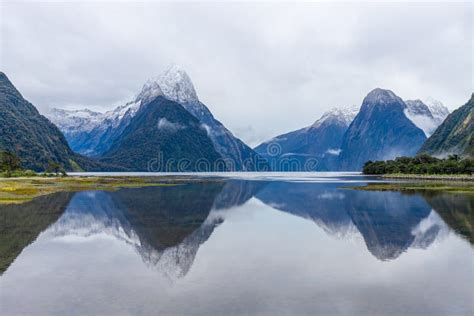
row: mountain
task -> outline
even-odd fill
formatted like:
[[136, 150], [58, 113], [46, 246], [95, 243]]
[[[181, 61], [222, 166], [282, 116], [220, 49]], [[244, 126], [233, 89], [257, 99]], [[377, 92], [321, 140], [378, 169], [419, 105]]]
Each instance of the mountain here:
[[406, 117], [405, 112], [407, 106], [404, 101], [397, 96], [391, 91], [378, 88], [370, 92], [364, 99], [360, 111], [355, 118], [344, 135], [341, 148], [340, 159], [340, 170], [360, 170], [365, 162], [369, 160], [381, 160], [392, 159], [398, 156], [411, 156], [416, 154], [423, 143], [426, 139], [425, 133]]
[[163, 96], [169, 100], [179, 103], [190, 113], [197, 118], [206, 130], [217, 152], [226, 161], [227, 170], [246, 171], [268, 170], [268, 165], [266, 161], [243, 142], [232, 134], [223, 124], [216, 120], [207, 107], [199, 99], [191, 80], [185, 71], [176, 65], [172, 65], [161, 75], [150, 79], [145, 83], [141, 91], [134, 100], [121, 107], [105, 113], [98, 113], [86, 110], [74, 111], [69, 111], [53, 109], [48, 116], [64, 133], [73, 150], [85, 155], [95, 157], [100, 157], [110, 150], [112, 145], [120, 136], [141, 107], [147, 104], [158, 96]]
[[[254, 150], [265, 158], [270, 162], [271, 169], [277, 171], [292, 171], [335, 170], [341, 145], [344, 134], [359, 110], [356, 106], [342, 108], [335, 108], [323, 114], [323, 116], [312, 125], [307, 127], [278, 136], [256, 147]], [[316, 163], [311, 167], [311, 161]]]
[[64, 134], [69, 144], [74, 151], [90, 157], [100, 157], [109, 149], [111, 145], [121, 134], [130, 121], [137, 112], [144, 100], [151, 98], [142, 91], [134, 100], [105, 113], [94, 112], [87, 109], [81, 110], [73, 110], [53, 109], [49, 112], [45, 114]]
[[133, 170], [144, 171], [164, 171], [168, 172], [185, 171], [221, 171], [226, 169], [219, 163], [223, 159], [216, 151], [211, 140], [208, 136], [206, 129], [202, 126], [198, 119], [193, 116], [180, 105], [159, 95], [151, 102], [141, 107], [121, 134], [112, 144], [110, 148], [100, 159], [105, 162], [119, 165]]
[[425, 103], [420, 100], [406, 100], [405, 103], [407, 107], [404, 112], [408, 119], [409, 119], [418, 127], [423, 130], [426, 136], [429, 137], [444, 120], [449, 114], [449, 110], [445, 107], [438, 101], [432, 101], [432, 103]]
[[191, 80], [184, 70], [176, 65], [172, 65], [160, 76], [153, 79], [161, 88], [165, 97], [181, 104], [203, 124], [208, 132], [209, 136], [212, 140], [216, 149], [219, 153], [228, 163], [228, 169], [232, 171], [268, 171], [269, 167], [265, 159], [259, 155], [242, 141], [236, 137], [220, 122], [216, 120], [208, 108], [199, 100]]
[[463, 156], [474, 156], [474, 143], [473, 138], [474, 130], [474, 126], [473, 122], [474, 118], [474, 94], [472, 94], [470, 100], [464, 105], [450, 114], [445, 120], [427, 140], [420, 149], [420, 153], [426, 153], [437, 156], [445, 156], [451, 154], [457, 154]]
[[60, 164], [67, 170], [100, 170], [103, 166], [96, 162], [81, 156], [73, 152], [69, 146], [65, 138], [58, 128], [45, 117], [41, 115], [33, 105], [27, 101], [13, 85], [4, 73], [0, 71], [0, 150], [12, 152], [20, 157], [22, 167], [38, 171], [43, 171], [51, 160]]

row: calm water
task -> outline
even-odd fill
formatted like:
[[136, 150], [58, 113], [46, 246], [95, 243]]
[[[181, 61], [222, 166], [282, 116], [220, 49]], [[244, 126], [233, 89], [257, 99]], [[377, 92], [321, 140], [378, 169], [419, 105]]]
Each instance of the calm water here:
[[0, 315], [141, 315], [281, 315], [472, 315], [474, 311], [474, 254], [472, 228], [474, 200], [472, 196], [447, 194], [409, 194], [347, 190], [342, 187], [376, 181], [356, 175], [322, 174], [311, 177], [297, 175], [265, 176], [254, 174], [227, 179], [219, 178], [168, 187], [152, 187], [108, 192], [98, 191], [52, 194], [21, 205], [0, 206]]

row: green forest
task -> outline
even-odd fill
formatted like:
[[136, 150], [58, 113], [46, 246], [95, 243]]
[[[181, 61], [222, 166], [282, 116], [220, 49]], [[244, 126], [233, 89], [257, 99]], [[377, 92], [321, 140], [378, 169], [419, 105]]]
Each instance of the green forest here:
[[432, 175], [439, 174], [466, 174], [471, 175], [474, 171], [474, 158], [462, 158], [457, 155], [451, 155], [444, 159], [435, 158], [426, 154], [422, 154], [414, 157], [398, 157], [394, 160], [380, 161], [368, 161], [364, 164], [363, 171], [364, 174], [434, 174]]

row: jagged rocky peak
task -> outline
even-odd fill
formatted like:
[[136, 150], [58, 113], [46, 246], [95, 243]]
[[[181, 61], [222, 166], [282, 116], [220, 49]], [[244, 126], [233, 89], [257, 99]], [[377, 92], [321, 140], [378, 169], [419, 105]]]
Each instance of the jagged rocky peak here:
[[426, 136], [429, 137], [444, 120], [447, 116], [449, 114], [449, 110], [443, 106], [441, 102], [435, 100], [431, 101], [430, 105], [418, 99], [416, 100], [406, 100], [405, 103], [407, 107], [404, 111], [405, 115], [418, 127], [424, 131]]
[[173, 64], [166, 69], [161, 75], [151, 78], [144, 85], [142, 90], [136, 99], [144, 101], [150, 101], [157, 96], [162, 95], [168, 99], [182, 104], [195, 102], [199, 101], [195, 89], [189, 76], [180, 66]]
[[157, 78], [151, 78], [144, 84], [142, 89], [140, 93], [136, 96], [135, 101], [136, 102], [148, 103], [158, 96], [162, 96], [164, 95], [162, 90], [156, 79]]
[[429, 97], [424, 100], [424, 102], [427, 106], [435, 119], [442, 121], [447, 117], [450, 113], [449, 109], [443, 105], [443, 103], [431, 97]]
[[416, 100], [406, 100], [405, 102], [407, 106], [407, 111], [408, 111], [414, 115], [422, 115], [427, 116], [432, 118], [433, 116], [428, 106], [420, 100], [418, 99]]
[[321, 118], [316, 121], [311, 127], [318, 127], [325, 123], [335, 123], [339, 122], [344, 125], [349, 126], [352, 121], [360, 110], [360, 106], [352, 105], [350, 106], [333, 108], [323, 114]]
[[175, 64], [169, 66], [167, 70], [156, 79], [161, 88], [166, 98], [174, 101], [180, 103], [186, 103], [195, 102], [199, 101], [198, 97], [192, 82], [188, 74], [179, 66]]

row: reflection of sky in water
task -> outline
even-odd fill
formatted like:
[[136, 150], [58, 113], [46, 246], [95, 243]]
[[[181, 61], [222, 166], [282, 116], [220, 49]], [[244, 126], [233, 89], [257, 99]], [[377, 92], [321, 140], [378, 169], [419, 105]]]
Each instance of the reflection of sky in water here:
[[[262, 185], [234, 183], [216, 191], [206, 191], [193, 196], [203, 210], [189, 221], [180, 222], [183, 227], [199, 219], [197, 228], [181, 236], [174, 223], [182, 219], [171, 216], [161, 228], [180, 236], [179, 243], [161, 248], [159, 242], [150, 240], [150, 232], [136, 225], [143, 214], [131, 212], [125, 193], [84, 192], [76, 194], [61, 218], [40, 235], [34, 243], [27, 247], [0, 278], [0, 313], [7, 315], [23, 312], [33, 314], [262, 314], [447, 314], [452, 315], [473, 313], [473, 250], [469, 242], [452, 232], [439, 215], [417, 195], [400, 197], [398, 193], [362, 192], [338, 190], [332, 185], [285, 184], [273, 183]], [[182, 205], [160, 204], [167, 216], [175, 209], [186, 210]], [[385, 255], [387, 246], [391, 259], [378, 258]], [[182, 198], [178, 191], [166, 191]], [[364, 203], [364, 198], [378, 196]], [[400, 210], [392, 206], [398, 201]], [[201, 193], [211, 199], [201, 198]], [[157, 240], [163, 241], [161, 234]]]

